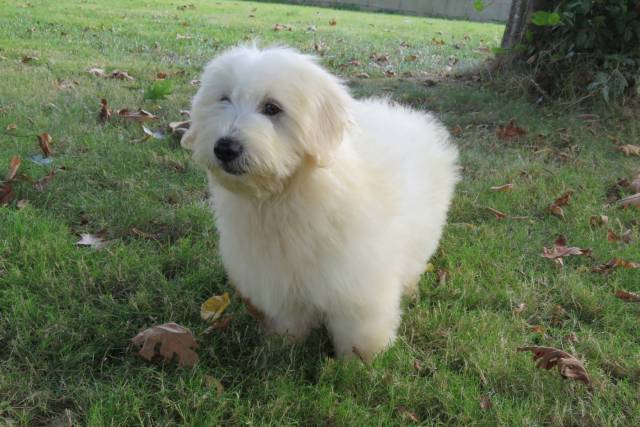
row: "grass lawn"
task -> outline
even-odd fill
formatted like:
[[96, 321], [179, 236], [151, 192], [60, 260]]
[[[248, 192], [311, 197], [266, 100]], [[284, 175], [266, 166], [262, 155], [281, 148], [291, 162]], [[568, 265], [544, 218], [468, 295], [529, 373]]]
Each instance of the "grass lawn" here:
[[[240, 1], [188, 1], [140, 1], [0, 1], [0, 173], [3, 177], [13, 154], [22, 156], [20, 172], [37, 180], [54, 168], [61, 168], [41, 192], [25, 181], [14, 183], [15, 199], [0, 209], [0, 426], [67, 425], [69, 418], [78, 425], [324, 425], [632, 426], [640, 424], [640, 305], [614, 297], [615, 290], [640, 291], [639, 270], [619, 268], [605, 276], [590, 270], [616, 257], [640, 263], [638, 210], [608, 206], [608, 198], [630, 194], [629, 190], [611, 188], [619, 178], [638, 175], [640, 160], [617, 151], [616, 144], [638, 144], [640, 121], [637, 109], [579, 111], [557, 105], [537, 106], [507, 85], [456, 79], [440, 81], [447, 69], [464, 70], [487, 58], [487, 50], [499, 42], [503, 26]], [[205, 178], [173, 138], [135, 143], [143, 134], [140, 125], [115, 118], [104, 124], [97, 122], [100, 98], [105, 98], [113, 108], [144, 108], [160, 117], [146, 125], [157, 130], [178, 119], [197, 88], [192, 83], [207, 60], [226, 47], [256, 37], [265, 44], [280, 42], [322, 55], [322, 64], [350, 81], [355, 96], [386, 95], [419, 108], [433, 110], [455, 133], [465, 167], [440, 249], [421, 282], [419, 296], [407, 302], [398, 342], [371, 365], [333, 360], [326, 332], [317, 331], [306, 344], [292, 347], [262, 337], [255, 322], [235, 296], [227, 311], [235, 316], [228, 329], [200, 339], [200, 363], [193, 369], [155, 366], [136, 357], [129, 340], [143, 328], [173, 320], [201, 334], [200, 304], [212, 295], [231, 290], [217, 252], [216, 232], [206, 202]], [[530, 344], [561, 348], [583, 359], [593, 381], [593, 391], [552, 371], [537, 370], [530, 356], [515, 348]], [[571, 245], [592, 249], [591, 257], [568, 257], [562, 269], [540, 255], [562, 233]], [[144, 100], [144, 92], [160, 71], [168, 74], [174, 93], [162, 101]], [[40, 150], [35, 136], [47, 131], [53, 138], [53, 164], [43, 166], [28, 159]], [[115, 241], [101, 251], [74, 245], [80, 234], [101, 232]], [[496, 129], [513, 118], [528, 132], [521, 138], [498, 139]], [[547, 206], [567, 190], [575, 191], [562, 219], [550, 214]], [[88, 74], [90, 67], [127, 71], [135, 81], [107, 79]], [[631, 244], [607, 240], [607, 227], [619, 235], [630, 228]], [[589, 226], [592, 215], [608, 215], [609, 226]], [[511, 192], [492, 192], [489, 187], [513, 183]], [[496, 209], [510, 216], [499, 221], [487, 208]], [[437, 272], [447, 270], [447, 280], [439, 280]], [[292, 27], [274, 31], [276, 23]]]

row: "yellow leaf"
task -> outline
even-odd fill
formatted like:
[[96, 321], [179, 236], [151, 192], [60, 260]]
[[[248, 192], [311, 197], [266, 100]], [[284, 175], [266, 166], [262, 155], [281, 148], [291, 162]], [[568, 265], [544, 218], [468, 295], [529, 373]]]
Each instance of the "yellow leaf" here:
[[425, 271], [428, 272], [434, 272], [435, 270], [435, 269], [434, 265], [430, 262], [426, 264], [426, 268]]
[[202, 319], [209, 322], [213, 322], [220, 318], [225, 309], [227, 308], [230, 303], [230, 298], [226, 291], [223, 295], [219, 295], [213, 296], [206, 300], [201, 306], [200, 314]]

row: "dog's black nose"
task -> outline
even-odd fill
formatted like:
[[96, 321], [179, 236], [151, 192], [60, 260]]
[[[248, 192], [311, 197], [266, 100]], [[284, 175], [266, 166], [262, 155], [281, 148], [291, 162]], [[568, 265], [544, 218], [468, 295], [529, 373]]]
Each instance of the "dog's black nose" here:
[[217, 158], [223, 162], [229, 162], [239, 157], [243, 150], [242, 145], [237, 141], [233, 139], [229, 138], [220, 138], [215, 144], [214, 149], [214, 153]]

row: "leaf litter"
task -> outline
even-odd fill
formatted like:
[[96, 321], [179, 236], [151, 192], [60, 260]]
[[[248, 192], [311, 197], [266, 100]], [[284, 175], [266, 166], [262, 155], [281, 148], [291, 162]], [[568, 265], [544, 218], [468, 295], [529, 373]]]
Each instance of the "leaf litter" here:
[[163, 363], [171, 362], [176, 356], [179, 367], [193, 367], [199, 360], [198, 354], [194, 350], [199, 346], [190, 330], [172, 322], [151, 327], [142, 331], [131, 340], [133, 344], [141, 348], [137, 354], [144, 359], [148, 361], [160, 361]]

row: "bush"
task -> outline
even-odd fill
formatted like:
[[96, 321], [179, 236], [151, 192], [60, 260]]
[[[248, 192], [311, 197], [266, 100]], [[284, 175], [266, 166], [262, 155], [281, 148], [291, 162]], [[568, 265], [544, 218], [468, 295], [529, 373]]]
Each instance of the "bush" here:
[[537, 11], [533, 14], [530, 29], [526, 34], [526, 42], [522, 48], [528, 63], [535, 67], [535, 79], [544, 90], [557, 95], [570, 95], [598, 93], [607, 101], [640, 94], [640, 0], [562, 0], [552, 12]]

